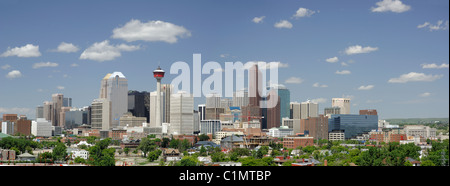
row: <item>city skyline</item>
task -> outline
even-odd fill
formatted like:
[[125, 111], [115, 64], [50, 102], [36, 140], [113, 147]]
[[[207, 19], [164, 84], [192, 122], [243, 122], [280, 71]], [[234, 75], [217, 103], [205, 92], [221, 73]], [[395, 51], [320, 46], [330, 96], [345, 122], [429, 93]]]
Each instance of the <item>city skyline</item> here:
[[[2, 87], [9, 87], [0, 93], [0, 115], [12, 113], [25, 114], [30, 118], [34, 118], [35, 108], [45, 101], [51, 101], [51, 94], [60, 93], [73, 99], [73, 107], [89, 106], [98, 96], [100, 80], [109, 72], [121, 72], [128, 78], [128, 90], [154, 92], [156, 85], [151, 73], [158, 65], [168, 73], [173, 62], [183, 61], [192, 66], [194, 53], [202, 54], [202, 64], [214, 60], [222, 65], [226, 62], [245, 62], [252, 61], [279, 62], [278, 83], [289, 89], [291, 102], [316, 101], [319, 105], [319, 113], [323, 113], [323, 109], [331, 106], [332, 98], [351, 98], [351, 115], [363, 109], [377, 109], [380, 119], [404, 118], [449, 117], [449, 73], [448, 1], [431, 1], [421, 2], [377, 0], [368, 2], [350, 1], [291, 1], [273, 2], [269, 1], [247, 2], [232, 1], [222, 2], [199, 1], [194, 4], [181, 1], [147, 2], [143, 1], [98, 1], [94, 2], [82, 1], [48, 1], [44, 3], [31, 1], [0, 1], [0, 80]], [[167, 73], [161, 84], [169, 84], [178, 75]], [[206, 103], [204, 97], [194, 99], [194, 109], [198, 109], [197, 105]], [[149, 28], [154, 30], [151, 35], [146, 34]], [[211, 75], [201, 75], [202, 81]]]

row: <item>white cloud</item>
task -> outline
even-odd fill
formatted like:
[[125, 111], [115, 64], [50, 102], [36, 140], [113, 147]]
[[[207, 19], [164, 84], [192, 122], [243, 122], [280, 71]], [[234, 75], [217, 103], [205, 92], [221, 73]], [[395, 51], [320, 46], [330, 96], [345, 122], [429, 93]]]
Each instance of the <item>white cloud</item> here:
[[430, 23], [428, 22], [423, 23], [425, 24], [419, 25], [418, 24], [417, 28], [423, 28], [430, 25]]
[[334, 63], [339, 61], [338, 57], [334, 57], [326, 59], [326, 62], [333, 63]]
[[446, 19], [445, 24], [443, 20], [440, 20], [434, 25], [428, 22], [426, 22], [422, 24], [417, 26], [417, 28], [421, 29], [423, 28], [427, 28], [430, 30], [428, 31], [444, 30], [448, 30], [449, 28], [449, 21], [447, 20]]
[[69, 66], [73, 67], [77, 67], [80, 66], [76, 63], [74, 63]]
[[374, 85], [368, 85], [366, 86], [361, 86], [357, 89], [360, 90], [370, 90], [374, 88]]
[[291, 77], [285, 80], [286, 85], [287, 84], [301, 84], [304, 80], [300, 78], [296, 77]]
[[79, 48], [71, 43], [69, 43], [61, 42], [59, 46], [58, 46], [56, 50], [52, 50], [58, 52], [62, 52], [69, 53], [76, 52], [80, 49]]
[[21, 72], [17, 70], [14, 70], [10, 72], [5, 76], [9, 79], [19, 78], [22, 77], [22, 76]]
[[24, 114], [25, 114], [29, 115], [32, 109], [28, 108], [20, 108], [16, 107], [12, 108], [8, 108], [0, 107], [0, 113], [4, 113], [5, 114], [10, 113], [14, 113], [19, 115]]
[[305, 17], [309, 17], [316, 13], [316, 11], [310, 10], [309, 9], [300, 7], [296, 12], [297, 13], [293, 15], [293, 17], [299, 19], [297, 18]]
[[431, 93], [427, 92], [421, 94], [418, 96], [423, 97], [427, 97], [431, 95]]
[[400, 0], [384, 0], [376, 3], [377, 7], [373, 7], [371, 8], [372, 12], [385, 12], [389, 11], [397, 13], [400, 13], [405, 12], [411, 9], [411, 6], [403, 4]]
[[11, 56], [24, 57], [37, 57], [41, 56], [41, 53], [39, 51], [39, 46], [36, 46], [32, 44], [28, 44], [26, 45], [21, 47], [17, 47], [13, 48], [8, 47], [7, 51], [0, 55], [0, 57], [7, 57]]
[[422, 64], [422, 68], [427, 69], [438, 69], [445, 68], [449, 68], [449, 64], [446, 64], [444, 63], [440, 65], [439, 66], [434, 63], [430, 64]]
[[38, 63], [34, 63], [32, 68], [35, 69], [41, 68], [44, 67], [57, 67], [58, 65], [58, 63], [46, 62], [42, 62]]
[[64, 86], [57, 86], [57, 89], [62, 90], [66, 89], [65, 88]]
[[266, 17], [264, 16], [262, 16], [260, 17], [255, 17], [251, 20], [255, 23], [260, 23], [264, 21], [262, 20]]
[[6, 70], [12, 67], [8, 64], [6, 64], [0, 67], [4, 70]]
[[378, 49], [378, 47], [374, 47], [366, 46], [368, 47], [363, 47], [359, 45], [354, 45], [356, 46], [351, 46], [346, 49], [345, 52], [348, 55], [359, 54], [363, 53], [367, 53], [371, 52], [379, 50]]
[[116, 57], [120, 57], [121, 55], [121, 51], [132, 51], [140, 49], [140, 47], [138, 46], [122, 44], [118, 45], [110, 45], [108, 40], [107, 40], [97, 43], [97, 42], [85, 50], [83, 52], [80, 56], [80, 59], [86, 59], [93, 60], [101, 62], [115, 59]]
[[352, 74], [351, 73], [349, 70], [344, 70], [340, 71], [339, 70], [334, 73], [342, 75]]
[[288, 21], [286, 20], [282, 20], [274, 24], [274, 27], [279, 28], [286, 28], [290, 29], [294, 26]]
[[135, 20], [133, 19], [128, 22], [122, 27], [116, 28], [113, 30], [113, 34], [111, 37], [115, 39], [122, 39], [128, 42], [136, 41], [139, 40], [152, 42], [155, 41], [161, 41], [169, 43], [176, 43], [179, 38], [190, 37], [191, 35], [190, 31], [181, 26], [176, 25], [171, 23], [157, 20], [158, 21], [149, 21], [144, 23], [139, 20]]
[[316, 87], [325, 88], [329, 86], [327, 85], [322, 84], [321, 86], [321, 84], [317, 82], [313, 84], [313, 87]]
[[312, 99], [311, 102], [316, 103], [326, 103], [327, 99], [325, 98], [315, 98], [317, 99]]
[[399, 83], [416, 82], [429, 82], [434, 81], [443, 77], [443, 75], [427, 75], [423, 73], [411, 72], [407, 74], [403, 74], [399, 77], [397, 78], [392, 78], [387, 81], [390, 83]]

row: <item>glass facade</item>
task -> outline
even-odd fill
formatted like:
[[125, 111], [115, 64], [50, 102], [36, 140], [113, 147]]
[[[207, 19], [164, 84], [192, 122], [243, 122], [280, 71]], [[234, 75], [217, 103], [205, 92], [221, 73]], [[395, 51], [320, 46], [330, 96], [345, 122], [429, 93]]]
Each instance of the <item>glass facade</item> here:
[[364, 115], [344, 114], [334, 114], [336, 115], [331, 115], [331, 117], [329, 120], [329, 127], [328, 129], [330, 133], [333, 130], [344, 130], [345, 132], [345, 139], [349, 139], [358, 135], [364, 133], [368, 132], [372, 130], [376, 130], [378, 127], [378, 116], [376, 115]]
[[282, 118], [290, 118], [290, 93], [289, 89], [283, 88], [279, 88], [278, 91], [278, 96], [280, 96], [280, 121], [282, 121]]

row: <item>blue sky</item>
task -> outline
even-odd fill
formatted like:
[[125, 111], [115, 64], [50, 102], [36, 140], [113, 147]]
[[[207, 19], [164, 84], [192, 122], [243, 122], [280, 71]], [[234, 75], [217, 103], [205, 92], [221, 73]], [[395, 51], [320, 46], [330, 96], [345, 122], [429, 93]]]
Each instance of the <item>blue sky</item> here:
[[[408, 0], [382, 0], [360, 1], [355, 0], [323, 1], [316, 0], [254, 1], [174, 1], [31, 1], [1, 0], [0, 5], [0, 114], [7, 113], [25, 114], [34, 119], [35, 107], [51, 100], [51, 93], [61, 93], [73, 99], [73, 107], [88, 106], [99, 94], [101, 79], [108, 73], [120, 71], [127, 77], [130, 90], [154, 91], [156, 87], [152, 72], [159, 64], [168, 73], [173, 62], [182, 61], [192, 64], [192, 54], [201, 53], [203, 62], [214, 61], [221, 63], [257, 61], [280, 62], [284, 67], [279, 69], [279, 82], [291, 90], [291, 101], [303, 102], [309, 99], [319, 102], [319, 111], [323, 114], [323, 108], [331, 106], [331, 97], [351, 97], [351, 112], [356, 114], [361, 109], [377, 109], [380, 118], [449, 117], [449, 27], [449, 2], [445, 0], [412, 1]], [[135, 28], [149, 28], [158, 21], [167, 27], [160, 32], [138, 33]], [[170, 83], [177, 75], [167, 74], [162, 83]], [[195, 105], [204, 102], [204, 98], [196, 98]], [[209, 77], [203, 74], [202, 79]]]

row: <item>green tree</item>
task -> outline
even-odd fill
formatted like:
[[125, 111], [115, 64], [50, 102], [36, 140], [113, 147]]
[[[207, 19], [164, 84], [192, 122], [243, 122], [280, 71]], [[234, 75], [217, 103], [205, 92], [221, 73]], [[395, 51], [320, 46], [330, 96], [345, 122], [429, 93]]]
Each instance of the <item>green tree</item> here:
[[88, 164], [96, 166], [115, 166], [115, 161], [114, 157], [115, 149], [111, 148], [107, 148], [111, 141], [110, 137], [100, 141], [96, 143], [96, 145], [90, 147], [89, 150], [89, 157]]
[[136, 148], [142, 151], [144, 153], [144, 157], [147, 157], [147, 153], [156, 149], [156, 145], [154, 141], [148, 138], [142, 138], [140, 143], [138, 147]]
[[175, 163], [175, 166], [198, 166], [200, 163], [197, 158], [195, 158], [191, 156], [184, 156], [181, 160]]
[[197, 137], [199, 137], [199, 141], [208, 141], [210, 139], [209, 136], [208, 136], [205, 134], [201, 134]]
[[57, 161], [61, 160], [65, 160], [68, 154], [67, 154], [66, 150], [67, 148], [64, 143], [58, 143], [54, 149], [53, 150], [52, 155], [54, 160]]

